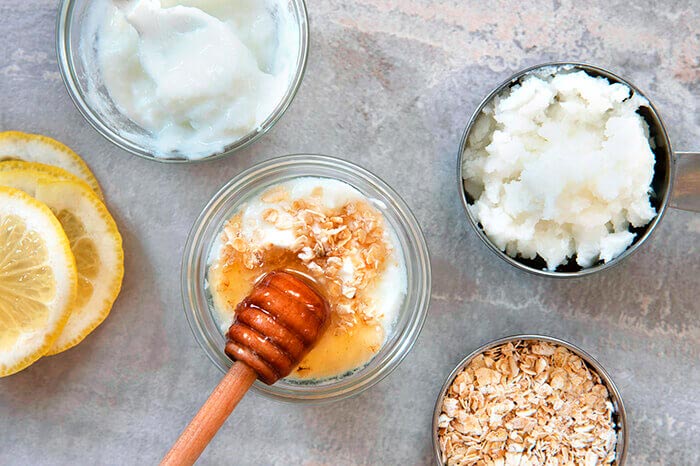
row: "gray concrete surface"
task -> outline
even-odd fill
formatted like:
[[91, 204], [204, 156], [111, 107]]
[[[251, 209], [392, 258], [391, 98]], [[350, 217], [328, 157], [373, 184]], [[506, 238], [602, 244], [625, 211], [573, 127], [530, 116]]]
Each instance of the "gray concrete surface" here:
[[513, 270], [487, 250], [469, 229], [454, 188], [455, 153], [463, 126], [478, 102], [490, 89], [517, 69], [544, 61], [566, 59], [588, 61], [622, 74], [648, 93], [663, 114], [677, 149], [700, 149], [700, 9], [697, 0], [644, 0], [544, 1], [316, 0], [309, 2], [312, 32], [310, 60], [305, 80], [289, 112], [263, 140], [238, 155], [208, 164], [173, 167], [142, 160], [116, 149], [89, 127], [72, 105], [59, 77], [54, 50], [54, 28], [57, 0], [1, 0], [0, 5], [0, 129], [17, 129], [54, 136], [82, 154], [99, 178], [125, 239], [126, 274], [122, 293], [109, 319], [81, 345], [62, 355], [44, 359], [22, 373], [0, 380], [0, 464], [155, 464], [221, 377], [192, 338], [182, 309], [179, 283], [180, 261], [187, 232], [204, 204], [221, 184], [246, 167], [273, 156], [304, 151], [336, 155], [361, 164], [382, 177], [407, 199], [427, 234], [434, 273], [433, 299], [427, 322], [414, 350], [390, 377], [358, 397], [328, 406], [308, 407], [277, 403], [249, 394], [200, 460], [202, 464], [271, 465], [414, 465], [431, 463], [430, 423], [434, 400], [445, 376], [466, 353], [489, 340], [518, 332], [539, 332], [567, 339], [597, 356], [619, 385], [629, 410], [631, 440], [629, 465], [700, 465], [700, 323], [700, 216], [672, 210], [646, 247], [623, 264], [606, 273], [577, 281], [552, 281]]

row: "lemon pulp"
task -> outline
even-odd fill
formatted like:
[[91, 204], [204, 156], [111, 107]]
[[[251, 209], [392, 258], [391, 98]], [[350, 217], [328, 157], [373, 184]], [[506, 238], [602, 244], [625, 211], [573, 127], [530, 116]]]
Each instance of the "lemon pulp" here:
[[36, 232], [28, 230], [22, 219], [13, 215], [0, 218], [0, 351], [12, 347], [23, 333], [37, 331], [46, 326], [49, 314], [48, 303], [54, 298], [56, 287], [53, 271], [47, 266], [48, 254], [45, 243]]

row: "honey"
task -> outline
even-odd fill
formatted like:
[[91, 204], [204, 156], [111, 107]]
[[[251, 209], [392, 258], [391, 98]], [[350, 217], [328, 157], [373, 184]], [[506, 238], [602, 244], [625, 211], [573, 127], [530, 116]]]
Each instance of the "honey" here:
[[405, 265], [396, 247], [398, 241], [382, 215], [361, 193], [348, 185], [336, 180], [302, 178], [274, 186], [246, 204], [224, 225], [220, 240], [220, 247], [214, 248], [208, 272], [209, 285], [221, 330], [226, 333], [234, 318], [235, 309], [241, 301], [249, 295], [258, 281], [268, 273], [279, 270], [302, 275], [324, 296], [329, 306], [328, 326], [316, 345], [287, 378], [301, 383], [341, 377], [365, 366], [380, 350], [393, 326], [406, 286]]
[[[384, 328], [378, 323], [359, 320], [351, 328], [346, 328], [339, 319], [334, 318], [333, 299], [330, 299], [332, 314], [328, 328], [316, 345], [306, 356], [288, 378], [302, 380], [326, 379], [350, 372], [365, 365], [380, 349], [384, 340]], [[332, 298], [337, 292], [327, 281], [311, 275], [296, 254], [287, 249], [271, 248], [265, 253], [260, 266], [251, 269], [247, 268], [241, 260], [233, 260], [225, 264], [218, 264], [210, 267], [208, 279], [210, 286], [215, 287], [212, 294], [216, 308], [233, 315], [236, 307], [252, 290], [255, 283], [268, 273], [277, 270], [284, 270], [302, 275], [314, 284], [324, 296]]]
[[377, 324], [371, 325], [363, 323], [350, 330], [336, 331], [329, 329], [319, 341], [312, 351], [307, 355], [289, 377], [291, 379], [325, 379], [345, 374], [362, 367], [378, 352], [382, 345], [384, 338], [383, 328]]

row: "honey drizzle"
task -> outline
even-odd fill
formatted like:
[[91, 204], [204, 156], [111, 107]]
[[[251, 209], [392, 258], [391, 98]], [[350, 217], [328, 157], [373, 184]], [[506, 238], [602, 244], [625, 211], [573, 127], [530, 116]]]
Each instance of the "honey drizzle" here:
[[[377, 322], [360, 319], [350, 328], [345, 327], [338, 318], [331, 302], [331, 318], [328, 328], [312, 351], [306, 355], [295, 370], [290, 374], [289, 378], [303, 380], [324, 379], [344, 374], [366, 364], [381, 348], [384, 338], [384, 328]], [[301, 274], [311, 281], [326, 296], [329, 283], [310, 274], [300, 259], [288, 249], [272, 248], [266, 251], [260, 266], [250, 269], [244, 266], [242, 262], [237, 260], [227, 263], [218, 263], [209, 268], [209, 280], [216, 309], [220, 312], [222, 318], [233, 320], [233, 314], [238, 303], [250, 294], [255, 283], [266, 274], [275, 270], [283, 270]]]
[[[378, 212], [367, 203], [355, 201], [334, 212], [328, 212], [327, 220], [332, 218], [336, 223], [341, 219], [346, 220], [354, 235], [349, 242], [359, 248], [366, 263], [373, 268], [372, 273], [363, 274], [366, 278], [353, 296], [349, 297], [341, 284], [327, 276], [329, 264], [328, 257], [317, 257], [315, 264], [323, 266], [310, 268], [308, 259], [302, 260], [299, 253], [286, 248], [272, 247], [251, 251], [248, 243], [241, 235], [241, 218], [240, 213], [229, 220], [222, 238], [224, 242], [218, 262], [210, 267], [208, 277], [216, 309], [222, 314], [222, 320], [231, 319], [236, 307], [252, 290], [255, 283], [266, 274], [275, 270], [285, 270], [305, 276], [324, 294], [331, 307], [330, 323], [326, 331], [312, 351], [304, 358], [288, 378], [300, 380], [325, 379], [342, 375], [365, 365], [379, 350], [384, 342], [385, 331], [377, 317], [365, 311], [373, 308], [373, 303], [364, 297], [366, 289], [371, 289], [385, 268], [389, 250], [383, 239], [383, 220]], [[274, 189], [263, 194], [262, 201], [272, 203], [285, 203], [286, 193]], [[292, 203], [290, 210], [304, 211], [309, 208], [308, 202], [297, 200]], [[263, 214], [270, 223], [277, 221], [277, 214], [271, 210]], [[370, 224], [369, 234], [355, 229]], [[341, 249], [333, 254], [343, 253]]]

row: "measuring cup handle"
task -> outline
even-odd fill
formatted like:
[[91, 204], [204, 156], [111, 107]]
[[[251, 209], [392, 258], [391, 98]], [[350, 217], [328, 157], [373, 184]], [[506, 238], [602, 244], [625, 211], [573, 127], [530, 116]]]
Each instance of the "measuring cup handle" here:
[[676, 162], [676, 170], [674, 182], [674, 186], [669, 205], [678, 209], [696, 212], [700, 212], [700, 153], [696, 152], [675, 152]]

